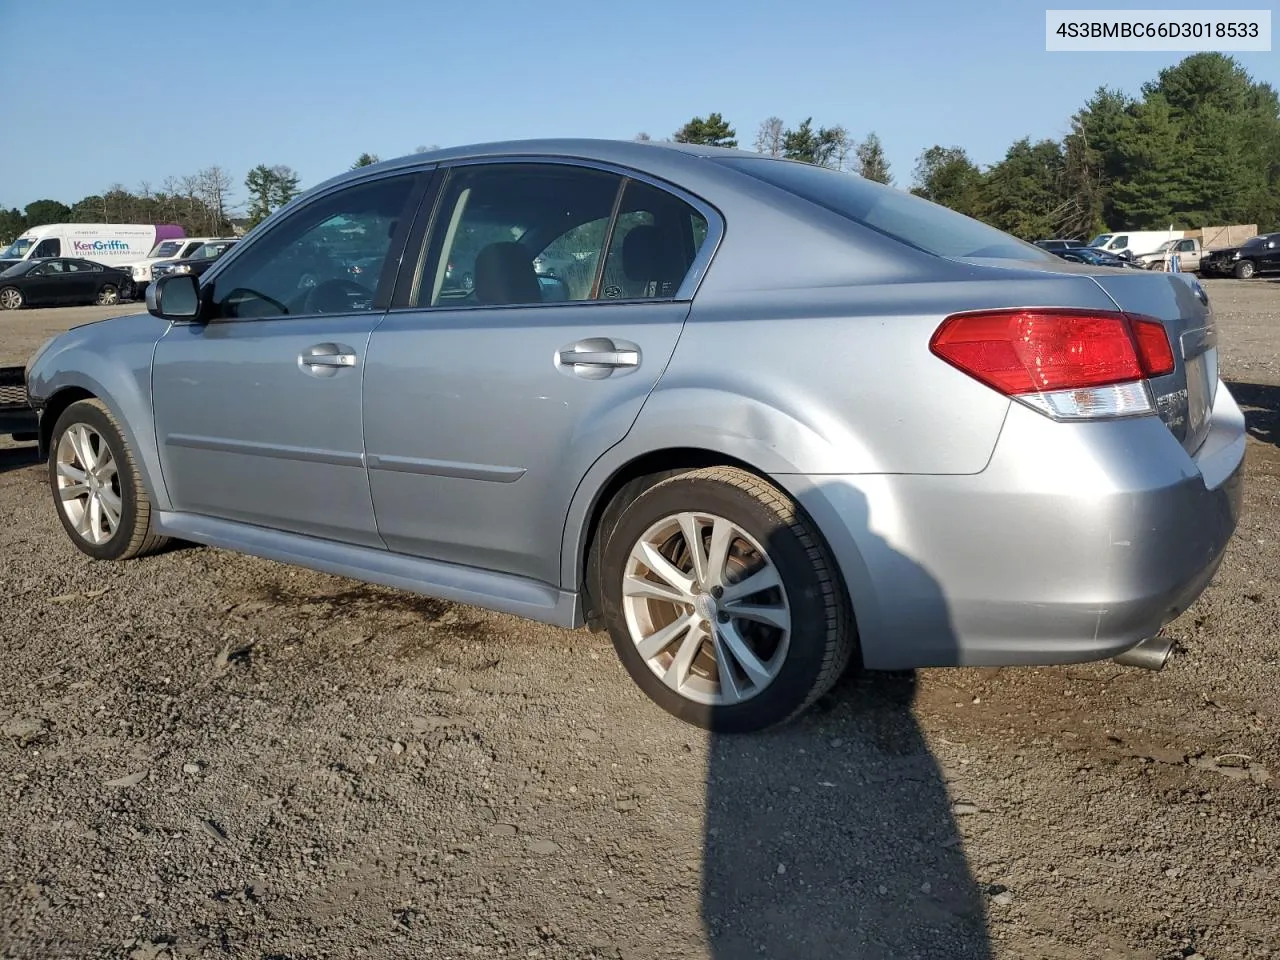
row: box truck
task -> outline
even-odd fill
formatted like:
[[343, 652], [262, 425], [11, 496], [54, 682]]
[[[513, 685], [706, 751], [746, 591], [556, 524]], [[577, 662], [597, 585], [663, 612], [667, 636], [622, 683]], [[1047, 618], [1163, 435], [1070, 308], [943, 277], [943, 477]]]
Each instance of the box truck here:
[[185, 232], [181, 226], [172, 224], [49, 224], [30, 228], [22, 233], [8, 248], [0, 252], [0, 260], [17, 260], [54, 257], [76, 257], [112, 266], [128, 264], [146, 257], [160, 243], [166, 240], [184, 238]]

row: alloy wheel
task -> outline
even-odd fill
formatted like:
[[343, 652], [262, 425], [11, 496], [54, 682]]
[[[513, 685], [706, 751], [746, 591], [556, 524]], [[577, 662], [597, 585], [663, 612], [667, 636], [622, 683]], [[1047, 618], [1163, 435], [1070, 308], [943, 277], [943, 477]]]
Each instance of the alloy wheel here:
[[60, 509], [75, 532], [90, 544], [99, 545], [109, 541], [120, 525], [123, 506], [117, 463], [106, 441], [93, 427], [83, 423], [74, 423], [66, 429], [59, 439], [56, 452], [57, 483]]
[[763, 546], [739, 526], [722, 517], [706, 513], [685, 512], [662, 519], [650, 527], [632, 547], [625, 566], [622, 588], [623, 615], [631, 638], [644, 661], [666, 686], [689, 700], [710, 705], [730, 705], [750, 699], [766, 688], [777, 676], [786, 660], [791, 634], [791, 610], [779, 572]]

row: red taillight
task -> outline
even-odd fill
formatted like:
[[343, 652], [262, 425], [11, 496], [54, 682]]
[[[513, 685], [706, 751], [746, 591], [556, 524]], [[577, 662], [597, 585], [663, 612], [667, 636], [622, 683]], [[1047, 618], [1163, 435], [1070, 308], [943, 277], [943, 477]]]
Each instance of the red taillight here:
[[937, 356], [1007, 396], [1087, 389], [1131, 382], [1172, 372], [1174, 368], [1172, 351], [1164, 327], [1157, 321], [1133, 318], [1122, 313], [1044, 309], [1017, 309], [958, 314], [946, 319], [931, 338], [930, 348]]

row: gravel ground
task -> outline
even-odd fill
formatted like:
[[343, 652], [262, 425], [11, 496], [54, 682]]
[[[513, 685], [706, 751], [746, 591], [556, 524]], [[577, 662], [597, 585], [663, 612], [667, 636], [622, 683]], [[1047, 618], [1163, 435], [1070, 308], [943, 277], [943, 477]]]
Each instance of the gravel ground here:
[[[1104, 665], [852, 676], [800, 723], [762, 737], [713, 738], [668, 718], [633, 688], [604, 637], [556, 629], [213, 550], [193, 547], [122, 565], [93, 564], [70, 547], [53, 514], [42, 469], [27, 449], [0, 449], [0, 646], [8, 668], [0, 693], [0, 949], [6, 957], [496, 958], [1218, 958], [1280, 956], [1280, 761], [1277, 757], [1280, 518], [1280, 282], [1207, 282], [1221, 322], [1224, 373], [1250, 411], [1246, 515], [1225, 564], [1202, 600], [1169, 629], [1179, 648], [1162, 674]], [[6, 350], [20, 337], [38, 341], [84, 309], [0, 317]]]

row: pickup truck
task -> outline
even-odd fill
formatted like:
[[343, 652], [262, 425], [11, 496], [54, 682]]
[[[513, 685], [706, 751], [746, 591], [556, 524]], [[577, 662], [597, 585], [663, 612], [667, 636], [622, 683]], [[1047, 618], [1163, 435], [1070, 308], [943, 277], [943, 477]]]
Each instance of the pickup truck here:
[[1196, 272], [1200, 269], [1201, 261], [1204, 251], [1198, 238], [1183, 238], [1164, 241], [1155, 251], [1140, 256], [1136, 258], [1146, 269], [1169, 272], [1173, 256], [1177, 254], [1179, 261], [1180, 272]]
[[0, 435], [9, 434], [17, 441], [29, 441], [37, 439], [38, 423], [36, 412], [29, 404], [25, 384], [25, 369], [21, 366], [1, 366], [0, 371]]

